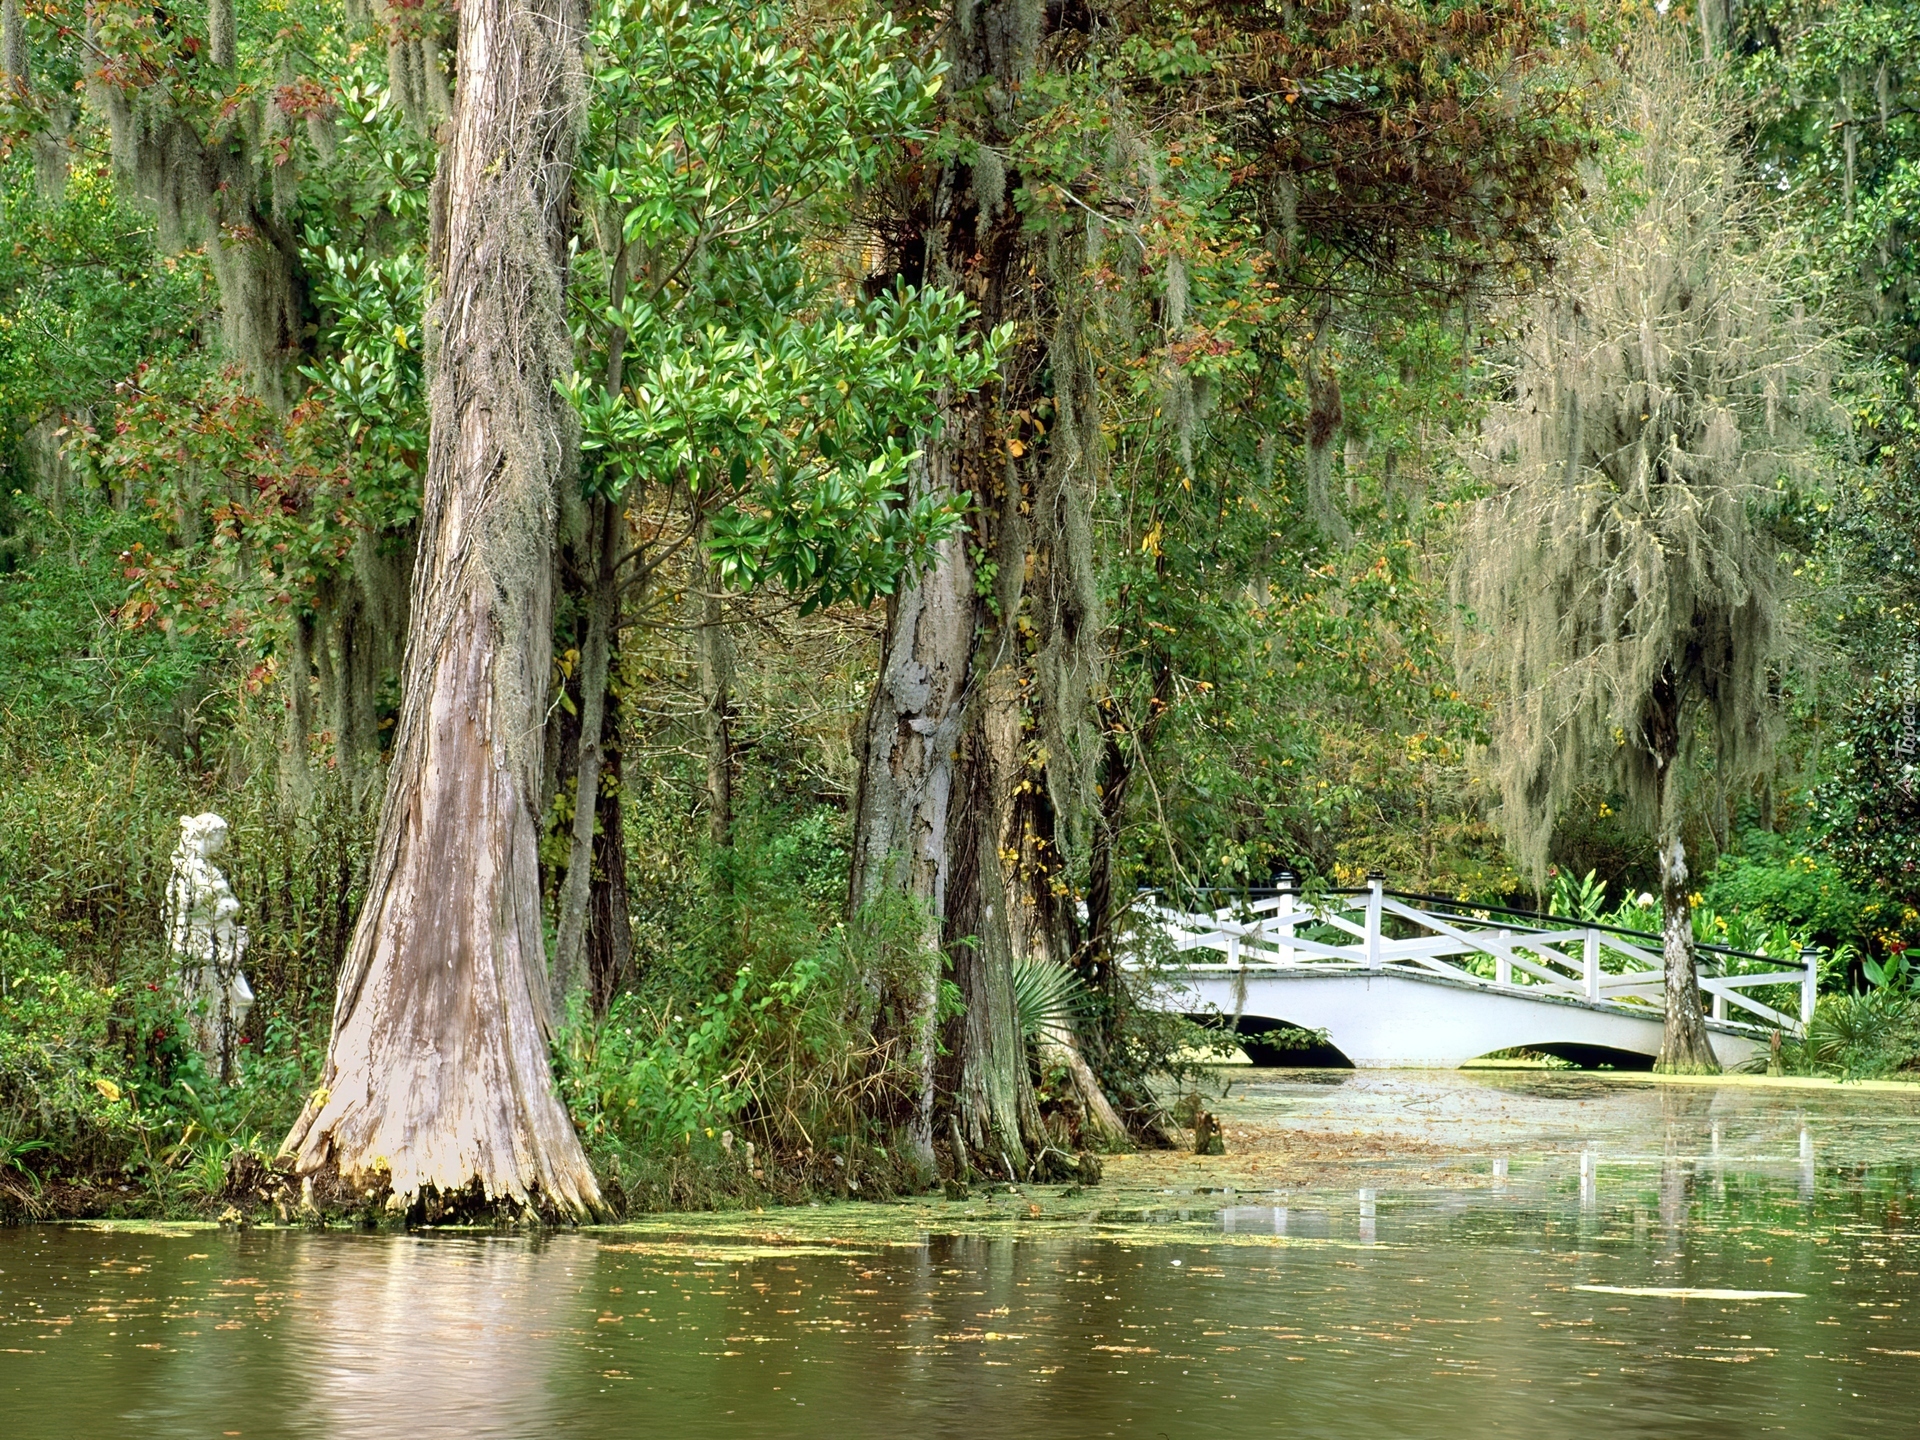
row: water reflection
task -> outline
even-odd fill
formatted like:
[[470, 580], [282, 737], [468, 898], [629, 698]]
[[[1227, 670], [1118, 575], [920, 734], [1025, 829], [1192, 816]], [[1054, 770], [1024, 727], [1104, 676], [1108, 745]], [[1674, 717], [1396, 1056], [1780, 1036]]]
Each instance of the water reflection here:
[[[291, 1269], [301, 1303], [289, 1308], [283, 1350], [298, 1358], [306, 1383], [297, 1398], [304, 1413], [295, 1424], [307, 1433], [341, 1436], [374, 1434], [397, 1414], [431, 1414], [468, 1433], [537, 1434], [552, 1416], [548, 1381], [567, 1328], [555, 1307], [566, 1308], [572, 1266], [544, 1245], [508, 1239], [342, 1237], [340, 1244], [302, 1244]], [[580, 1258], [590, 1270], [593, 1254], [586, 1250]]]
[[[378, 1437], [791, 1437], [1225, 1435], [1475, 1437], [1501, 1431], [1727, 1439], [1769, 1429], [1805, 1438], [1910, 1433], [1920, 1365], [1910, 1314], [1920, 1302], [1920, 1245], [1910, 1227], [1919, 1117], [1904, 1096], [1824, 1110], [1705, 1087], [1684, 1102], [1607, 1092], [1538, 1145], [1479, 1155], [1456, 1190], [1379, 1181], [1339, 1190], [1181, 1196], [1164, 1210], [1098, 1215], [1044, 1237], [934, 1235], [795, 1245], [620, 1233], [522, 1237], [99, 1232], [44, 1228], [0, 1233], [0, 1432], [12, 1440], [211, 1436], [362, 1440]], [[1715, 1292], [1718, 1299], [1641, 1294], [1650, 1288]]]
[[1270, 1233], [1276, 1236], [1286, 1236], [1289, 1232], [1290, 1208], [1286, 1206], [1230, 1206], [1220, 1211], [1220, 1220], [1223, 1231], [1230, 1234], [1251, 1234]]

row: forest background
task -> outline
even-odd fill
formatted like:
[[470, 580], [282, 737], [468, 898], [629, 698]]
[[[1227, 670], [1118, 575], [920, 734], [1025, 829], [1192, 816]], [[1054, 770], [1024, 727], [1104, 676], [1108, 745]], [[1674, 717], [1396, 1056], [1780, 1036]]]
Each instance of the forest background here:
[[[1711, 0], [1705, 11], [1563, 4], [975, 6], [960, 12], [634, 1], [590, 16], [586, 121], [573, 183], [565, 391], [579, 434], [555, 500], [552, 700], [543, 739], [540, 855], [560, 1091], [615, 1206], [877, 1192], [905, 1182], [935, 1105], [978, 1129], [936, 1134], [949, 1170], [1009, 1143], [1027, 1161], [1164, 1133], [1153, 1077], [1179, 1067], [1196, 1034], [1139, 1006], [1114, 961], [1135, 890], [1243, 892], [1289, 870], [1310, 890], [1384, 871], [1397, 889], [1658, 925], [1656, 845], [1626, 782], [1596, 762], [1528, 822], [1499, 788], [1501, 677], [1473, 663], [1471, 519], [1503, 485], [1491, 422], [1528, 392], [1528, 305], [1577, 291], [1581, 237], [1640, 211], [1654, 174], [1630, 100], [1685, 71], [1752, 212], [1722, 260], [1787, 276], [1775, 300], [1818, 332], [1820, 413], [1786, 464], [1738, 501], [1779, 581], [1783, 636], [1763, 669], [1764, 754], [1737, 767], [1703, 712], [1681, 788], [1695, 935], [1748, 951], [1824, 954], [1822, 1020], [1793, 1063], [1850, 1074], [1904, 1069], [1920, 1050], [1904, 955], [1920, 934], [1913, 707], [1920, 694], [1920, 335], [1912, 238], [1920, 202], [1920, 21], [1897, 4]], [[243, 1191], [315, 1088], [361, 898], [399, 692], [429, 427], [432, 180], [450, 109], [450, 11], [229, 1], [201, 8], [6, 0], [0, 396], [0, 1187], [27, 1211], [218, 1203]], [[1001, 654], [952, 753], [986, 820], [952, 842], [1038, 916], [997, 960], [979, 908], [900, 873], [875, 740], [904, 720], [896, 634], [941, 583], [967, 608], [959, 643]], [[224, 814], [257, 999], [237, 1072], [223, 1082], [185, 1041], [160, 916], [179, 816]], [[998, 1007], [1020, 1042], [1008, 1099], [958, 1073], [993, 1046], [966, 1027]]]

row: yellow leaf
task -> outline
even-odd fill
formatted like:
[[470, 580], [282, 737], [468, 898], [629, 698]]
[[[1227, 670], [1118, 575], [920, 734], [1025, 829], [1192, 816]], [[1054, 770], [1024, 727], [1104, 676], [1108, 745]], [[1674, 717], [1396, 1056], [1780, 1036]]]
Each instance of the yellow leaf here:
[[104, 1078], [98, 1078], [93, 1082], [96, 1089], [108, 1102], [116, 1102], [122, 1097], [120, 1087], [112, 1080]]

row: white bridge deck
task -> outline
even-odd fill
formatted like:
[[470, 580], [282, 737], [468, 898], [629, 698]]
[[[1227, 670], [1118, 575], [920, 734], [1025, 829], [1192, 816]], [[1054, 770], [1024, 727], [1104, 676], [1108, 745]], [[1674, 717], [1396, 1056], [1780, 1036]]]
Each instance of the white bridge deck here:
[[[1156, 966], [1160, 1007], [1198, 1016], [1219, 1016], [1245, 1036], [1289, 1026], [1319, 1031], [1357, 1067], [1453, 1067], [1493, 1051], [1518, 1047], [1657, 1055], [1664, 1023], [1661, 938], [1558, 917], [1525, 917], [1391, 893], [1375, 878], [1365, 891], [1331, 893], [1314, 909], [1288, 889], [1213, 912], [1188, 912], [1149, 902], [1140, 910], [1140, 927], [1158, 927], [1177, 956]], [[1798, 1034], [1811, 1017], [1818, 979], [1812, 955], [1788, 967], [1762, 957], [1700, 946], [1699, 984], [1710, 1009], [1708, 1033], [1723, 1066], [1738, 1066], [1765, 1051], [1775, 1030]], [[1794, 986], [1798, 1014], [1782, 1012], [1751, 992], [1778, 986]]]

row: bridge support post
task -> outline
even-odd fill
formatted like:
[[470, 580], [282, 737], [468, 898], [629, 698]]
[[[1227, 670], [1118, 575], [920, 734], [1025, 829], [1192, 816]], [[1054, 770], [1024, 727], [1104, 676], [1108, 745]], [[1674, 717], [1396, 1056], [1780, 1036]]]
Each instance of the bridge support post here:
[[1499, 932], [1499, 944], [1495, 956], [1495, 984], [1504, 987], [1512, 985], [1511, 931], [1502, 928]]
[[1590, 926], [1586, 931], [1584, 941], [1584, 977], [1586, 998], [1590, 1001], [1598, 1001], [1600, 997], [1600, 949], [1599, 932]]
[[1376, 870], [1368, 872], [1368, 895], [1365, 928], [1365, 957], [1367, 968], [1378, 969], [1382, 967], [1381, 936], [1384, 872]]
[[1294, 876], [1291, 871], [1282, 871], [1277, 878], [1278, 891], [1276, 916], [1280, 923], [1278, 927], [1282, 943], [1278, 948], [1280, 966], [1291, 966], [1295, 960], [1295, 953], [1291, 942], [1294, 936], [1294, 926], [1290, 918], [1295, 913]]
[[1819, 955], [1817, 950], [1810, 945], [1803, 948], [1800, 956], [1804, 970], [1801, 989], [1800, 1018], [1803, 1033], [1813, 1018], [1818, 992], [1818, 969]]

